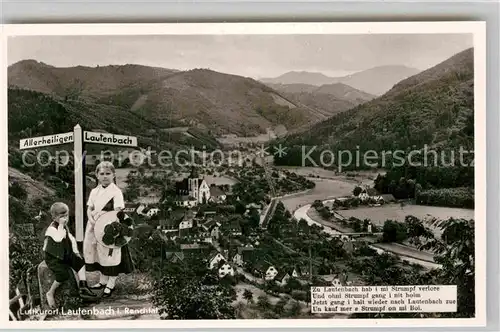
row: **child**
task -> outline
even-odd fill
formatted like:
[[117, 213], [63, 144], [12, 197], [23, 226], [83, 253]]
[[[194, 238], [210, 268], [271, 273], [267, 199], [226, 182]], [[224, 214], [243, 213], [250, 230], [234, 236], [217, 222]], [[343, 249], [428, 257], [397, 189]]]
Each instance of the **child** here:
[[46, 263], [48, 267], [55, 275], [55, 280], [46, 295], [47, 301], [50, 308], [55, 308], [55, 302], [54, 297], [56, 289], [65, 281], [69, 279], [70, 268], [77, 271], [79, 279], [79, 290], [80, 296], [94, 298], [97, 296], [88, 288], [85, 272], [85, 263], [78, 250], [77, 244], [75, 239], [67, 227], [68, 215], [69, 209], [67, 205], [60, 202], [56, 202], [51, 206], [50, 211], [52, 222], [47, 229], [45, 233], [45, 239], [43, 249]]
[[104, 161], [97, 165], [95, 173], [98, 181], [98, 186], [91, 191], [87, 204], [88, 208], [87, 212], [88, 220], [84, 240], [84, 256], [88, 271], [101, 271], [99, 283], [90, 287], [92, 289], [104, 289], [102, 297], [107, 297], [111, 296], [115, 286], [116, 279], [119, 273], [129, 273], [133, 271], [133, 264], [127, 244], [119, 249], [114, 249], [110, 252], [109, 248], [97, 242], [94, 231], [94, 226], [97, 219], [104, 213], [108, 211], [119, 211], [118, 215], [122, 220], [125, 214], [120, 210], [124, 209], [124, 200], [122, 192], [114, 182], [115, 176], [115, 169], [112, 163], [108, 161]]

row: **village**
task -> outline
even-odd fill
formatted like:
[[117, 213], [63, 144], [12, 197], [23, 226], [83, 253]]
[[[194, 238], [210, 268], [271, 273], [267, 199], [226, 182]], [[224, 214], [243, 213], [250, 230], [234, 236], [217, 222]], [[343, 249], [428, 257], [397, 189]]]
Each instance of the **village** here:
[[[359, 244], [374, 242], [381, 233], [368, 221], [356, 233], [340, 234], [333, 239], [324, 236], [323, 226], [296, 221], [297, 229], [290, 233], [276, 219], [284, 218], [284, 222], [292, 222], [292, 214], [283, 207], [277, 212], [280, 197], [305, 194], [314, 187], [314, 182], [287, 170], [269, 170], [265, 163], [257, 164], [254, 159], [250, 167], [232, 167], [225, 165], [212, 169], [205, 169], [205, 174], [200, 174], [196, 167], [186, 168], [184, 172], [178, 172], [175, 180], [170, 180], [174, 172], [141, 168], [117, 169], [127, 200], [125, 212], [135, 218], [138, 229], [159, 231], [163, 244], [161, 251], [163, 264], [180, 264], [189, 256], [203, 257], [209, 270], [215, 271], [219, 278], [240, 276], [244, 280], [260, 285], [273, 283], [284, 288], [291, 279], [298, 281], [299, 288], [307, 291], [305, 285], [321, 280], [326, 285], [341, 285], [364, 284], [360, 278], [349, 279], [348, 273], [336, 266], [334, 257], [323, 257], [321, 261], [307, 255], [310, 248], [301, 253], [297, 248], [298, 237], [303, 237], [307, 234], [316, 234], [320, 239], [313, 247], [331, 247], [331, 241], [336, 241], [336, 256], [351, 255]], [[352, 198], [361, 205], [375, 207], [397, 201], [392, 195], [379, 195], [372, 187], [356, 187], [353, 194], [328, 201], [341, 210], [347, 209]], [[321, 202], [316, 200], [312, 206], [317, 209]]]
[[[95, 165], [104, 159], [115, 163], [115, 182], [122, 189], [125, 200], [125, 213], [134, 220], [134, 234], [130, 243], [136, 271], [131, 277], [122, 277], [117, 287], [123, 296], [132, 289], [149, 298], [175, 300], [175, 292], [166, 292], [172, 285], [161, 284], [167, 277], [182, 280], [184, 275], [194, 275], [215, 287], [233, 294], [219, 299], [226, 305], [232, 307], [239, 318], [275, 318], [292, 317], [317, 318], [348, 315], [344, 313], [312, 314], [311, 309], [311, 286], [358, 286], [378, 284], [432, 284], [432, 270], [440, 267], [431, 251], [421, 250], [413, 237], [416, 229], [428, 229], [439, 237], [444, 220], [440, 215], [462, 217], [469, 210], [420, 206], [407, 199], [397, 199], [391, 194], [381, 194], [373, 187], [384, 178], [379, 171], [340, 173], [323, 169], [278, 167], [259, 157], [259, 147], [247, 146], [243, 153], [244, 159], [240, 164], [221, 160], [215, 165], [189, 163], [174, 167], [151, 167], [130, 158], [146, 159], [148, 150], [136, 149], [118, 154], [119, 160], [111, 160], [112, 154], [86, 155], [86, 172], [87, 191], [96, 185], [93, 175]], [[179, 290], [187, 289], [180, 280]], [[44, 218], [41, 210], [35, 219]], [[146, 287], [137, 278], [146, 280]], [[439, 217], [434, 219], [428, 212]], [[109, 302], [113, 307], [119, 303]]]

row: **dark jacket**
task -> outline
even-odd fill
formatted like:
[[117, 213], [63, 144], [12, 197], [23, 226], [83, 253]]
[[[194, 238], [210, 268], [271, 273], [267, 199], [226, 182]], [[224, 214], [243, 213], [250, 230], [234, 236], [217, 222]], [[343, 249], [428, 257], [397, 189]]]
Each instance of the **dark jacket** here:
[[75, 254], [79, 253], [76, 240], [66, 227], [62, 227], [57, 223], [52, 223], [47, 229], [45, 233], [45, 238], [44, 243], [43, 250], [47, 253], [62, 260], [64, 259], [65, 247], [67, 244], [67, 240], [68, 238], [71, 245], [71, 249]]

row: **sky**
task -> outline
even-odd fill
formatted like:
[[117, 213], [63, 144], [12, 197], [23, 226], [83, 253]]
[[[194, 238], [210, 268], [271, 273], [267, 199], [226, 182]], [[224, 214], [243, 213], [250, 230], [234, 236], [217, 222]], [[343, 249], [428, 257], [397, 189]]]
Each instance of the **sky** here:
[[445, 60], [456, 53], [473, 46], [472, 34], [365, 34], [363, 35], [186, 35], [126, 36], [22, 36], [10, 37], [8, 43], [8, 61], [9, 65], [21, 60], [32, 59], [57, 67], [137, 64], [183, 70], [198, 68], [208, 68], [216, 71], [255, 78], [275, 77], [290, 71], [303, 71], [320, 72], [329, 76], [341, 76], [383, 65], [403, 65], [421, 70], [429, 68]]

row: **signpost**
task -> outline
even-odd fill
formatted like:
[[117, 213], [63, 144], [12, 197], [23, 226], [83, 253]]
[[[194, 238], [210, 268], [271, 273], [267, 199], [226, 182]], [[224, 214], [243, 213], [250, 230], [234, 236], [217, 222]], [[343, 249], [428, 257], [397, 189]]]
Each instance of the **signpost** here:
[[108, 133], [93, 132], [87, 131], [82, 131], [82, 127], [78, 124], [74, 127], [73, 132], [56, 134], [52, 135], [28, 138], [20, 140], [20, 149], [31, 149], [49, 146], [72, 143], [74, 144], [74, 160], [75, 204], [75, 235], [77, 242], [83, 242], [84, 230], [84, 210], [85, 204], [84, 200], [85, 176], [85, 164], [84, 143], [137, 147], [137, 137], [133, 136], [119, 135]]

